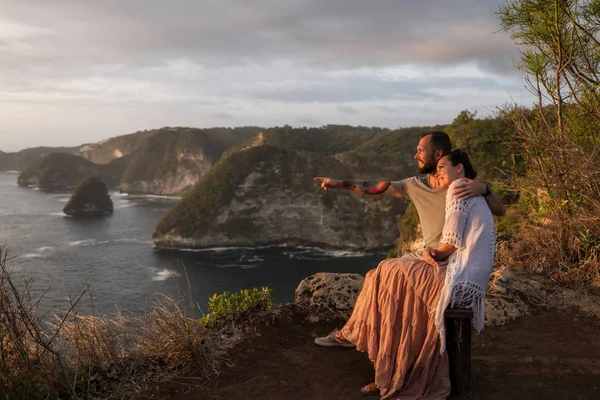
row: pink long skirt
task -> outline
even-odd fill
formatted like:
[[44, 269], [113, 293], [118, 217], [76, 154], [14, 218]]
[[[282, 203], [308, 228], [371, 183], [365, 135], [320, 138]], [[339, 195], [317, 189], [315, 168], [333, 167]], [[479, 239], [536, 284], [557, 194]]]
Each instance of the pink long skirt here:
[[375, 382], [380, 390], [381, 398], [406, 400], [421, 399], [445, 399], [450, 393], [449, 371], [447, 354], [441, 355], [439, 334], [435, 327], [435, 310], [444, 284], [446, 268], [429, 266], [420, 258], [410, 255], [399, 258], [387, 259], [381, 262], [377, 268], [367, 273], [364, 285], [359, 295], [352, 315], [342, 330], [346, 338], [357, 346], [357, 350], [367, 353], [375, 368]]

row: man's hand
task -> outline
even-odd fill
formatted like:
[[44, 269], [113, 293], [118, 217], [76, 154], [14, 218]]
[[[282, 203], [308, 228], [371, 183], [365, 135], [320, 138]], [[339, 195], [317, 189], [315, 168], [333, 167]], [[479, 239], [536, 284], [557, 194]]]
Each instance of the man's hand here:
[[470, 179], [462, 178], [468, 182], [466, 183], [459, 183], [455, 185], [454, 189], [454, 195], [460, 200], [466, 200], [478, 196], [482, 195], [487, 191], [487, 186], [485, 182], [481, 182]]
[[[465, 200], [482, 195], [487, 191], [487, 184], [484, 182], [475, 181], [471, 179], [464, 179], [468, 183], [458, 183], [454, 188], [454, 195], [460, 200]], [[492, 213], [497, 216], [504, 216], [506, 212], [502, 199], [497, 193], [491, 191], [490, 195], [484, 197]]]
[[439, 266], [437, 261], [433, 258], [436, 256], [435, 250], [436, 252], [436, 250], [430, 247], [426, 247], [423, 251], [423, 258], [426, 263], [432, 266], [437, 267]]
[[315, 177], [314, 180], [316, 181], [320, 181], [321, 183], [320, 187], [324, 190], [333, 189], [338, 189], [342, 187], [342, 183], [343, 181], [325, 177]]

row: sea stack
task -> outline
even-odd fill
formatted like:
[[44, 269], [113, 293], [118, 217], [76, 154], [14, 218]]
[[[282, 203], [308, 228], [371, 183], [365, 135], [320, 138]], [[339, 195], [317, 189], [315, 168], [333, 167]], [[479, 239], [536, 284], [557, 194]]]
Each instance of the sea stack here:
[[108, 193], [108, 189], [105, 183], [97, 177], [88, 177], [79, 184], [73, 193], [69, 201], [62, 211], [67, 215], [72, 216], [79, 216], [102, 215], [113, 213], [113, 204]]

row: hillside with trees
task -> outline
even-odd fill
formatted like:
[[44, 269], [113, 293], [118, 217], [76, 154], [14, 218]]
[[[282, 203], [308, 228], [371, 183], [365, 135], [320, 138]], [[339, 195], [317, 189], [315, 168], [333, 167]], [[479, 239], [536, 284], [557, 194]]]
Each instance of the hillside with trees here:
[[0, 157], [0, 171], [22, 171], [41, 159], [50, 154], [57, 153], [63, 153], [77, 155], [79, 147], [36, 147], [22, 150], [17, 152], [3, 153]]
[[62, 211], [67, 215], [72, 216], [94, 216], [108, 214], [113, 212], [113, 203], [109, 196], [107, 187], [102, 180], [97, 177], [88, 177], [81, 182], [74, 191], [72, 195]]
[[311, 245], [327, 248], [362, 250], [376, 250], [387, 249], [394, 244], [396, 216], [404, 207], [404, 203], [385, 196], [368, 199], [339, 191], [323, 192], [313, 181], [314, 176], [329, 174], [350, 179], [354, 175], [349, 169], [333, 157], [307, 152], [300, 152], [276, 146], [262, 145], [235, 152], [222, 160], [203, 176], [172, 210], [158, 224], [154, 236], [155, 243], [160, 247], [177, 248], [226, 246], [250, 246], [280, 244]]
[[31, 188], [38, 188], [46, 190], [67, 190], [76, 187], [83, 179], [93, 176], [98, 176], [110, 187], [117, 187], [121, 179], [123, 172], [129, 161], [128, 157], [123, 157], [104, 165], [95, 164], [81, 157], [66, 153], [51, 153], [35, 162], [23, 171], [18, 177], [17, 182], [19, 186]]

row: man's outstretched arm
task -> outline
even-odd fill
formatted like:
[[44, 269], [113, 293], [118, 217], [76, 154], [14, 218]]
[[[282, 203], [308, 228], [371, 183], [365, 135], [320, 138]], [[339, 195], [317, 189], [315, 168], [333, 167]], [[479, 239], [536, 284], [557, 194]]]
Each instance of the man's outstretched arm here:
[[399, 192], [395, 190], [389, 181], [379, 181], [357, 180], [340, 180], [323, 177], [315, 177], [314, 180], [321, 182], [321, 186], [324, 190], [333, 189], [345, 189], [359, 194], [368, 195], [374, 195], [385, 194], [398, 197], [402, 197]]
[[483, 195], [489, 190], [490, 194], [484, 197], [492, 213], [497, 216], [504, 216], [506, 212], [502, 199], [498, 194], [492, 191], [488, 183], [477, 181], [467, 179], [468, 183], [458, 184], [454, 188], [456, 197], [461, 200], [465, 200], [476, 196]]

